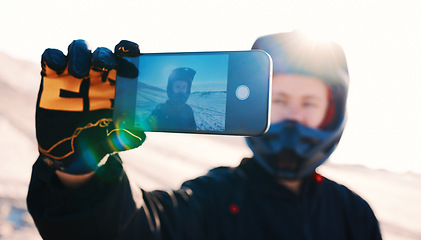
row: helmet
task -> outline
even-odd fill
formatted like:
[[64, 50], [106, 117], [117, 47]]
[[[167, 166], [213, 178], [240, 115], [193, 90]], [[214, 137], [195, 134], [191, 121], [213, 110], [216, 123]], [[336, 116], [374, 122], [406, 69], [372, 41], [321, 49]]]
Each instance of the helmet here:
[[246, 141], [254, 155], [254, 159], [268, 172], [275, 177], [285, 179], [298, 179], [310, 174], [330, 156], [337, 146], [345, 126], [346, 118], [346, 105], [349, 77], [345, 55], [341, 47], [333, 42], [313, 41], [301, 32], [295, 31], [291, 32], [269, 35], [258, 38], [252, 48], [264, 50], [273, 58], [273, 74], [295, 74], [306, 75], [319, 78], [328, 85], [330, 92], [328, 109], [325, 118], [321, 127], [317, 129], [305, 126], [296, 121], [286, 120], [276, 123], [272, 123], [267, 133], [258, 137], [247, 137]]
[[[182, 68], [177, 68], [173, 70], [168, 79], [167, 89], [167, 93], [168, 97], [173, 103], [182, 104], [186, 103], [190, 95], [192, 82], [194, 77], [196, 73], [196, 71], [190, 68], [184, 67], [180, 67]], [[176, 81], [185, 81], [187, 84], [187, 92], [185, 93], [175, 93], [173, 89], [173, 86]]]

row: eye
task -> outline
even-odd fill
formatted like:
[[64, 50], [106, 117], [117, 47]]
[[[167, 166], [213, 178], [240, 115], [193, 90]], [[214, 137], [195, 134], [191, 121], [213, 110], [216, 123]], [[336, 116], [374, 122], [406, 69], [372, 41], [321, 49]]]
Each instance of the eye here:
[[307, 101], [303, 103], [303, 107], [310, 108], [315, 108], [317, 107], [317, 103], [312, 101]]
[[276, 97], [272, 98], [272, 103], [275, 104], [287, 104], [288, 100], [286, 98], [280, 97]]

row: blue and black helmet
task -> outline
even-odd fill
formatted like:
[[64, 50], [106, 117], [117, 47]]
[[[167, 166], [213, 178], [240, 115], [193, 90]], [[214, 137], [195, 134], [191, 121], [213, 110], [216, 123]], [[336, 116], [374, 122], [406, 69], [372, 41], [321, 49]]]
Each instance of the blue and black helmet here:
[[319, 166], [327, 160], [338, 144], [345, 126], [346, 118], [346, 103], [348, 91], [349, 76], [345, 54], [341, 46], [333, 42], [314, 41], [301, 32], [293, 31], [293, 32], [274, 34], [261, 37], [256, 40], [252, 48], [264, 50], [273, 58], [273, 74], [298, 74], [316, 77], [324, 81], [329, 86], [331, 94], [327, 120], [319, 129], [310, 128], [292, 120], [286, 120], [276, 123], [272, 123], [267, 133], [258, 137], [247, 137], [246, 141], [254, 155], [254, 159], [268, 172], [276, 178], [289, 179], [298, 179], [310, 174]]
[[[170, 75], [168, 79], [167, 90], [167, 94], [170, 100], [176, 103], [186, 103], [190, 95], [192, 82], [196, 73], [196, 71], [190, 68], [186, 67], [181, 67], [173, 70]], [[185, 93], [174, 93], [173, 88], [173, 86], [176, 81], [183, 81], [187, 83], [187, 92]]]

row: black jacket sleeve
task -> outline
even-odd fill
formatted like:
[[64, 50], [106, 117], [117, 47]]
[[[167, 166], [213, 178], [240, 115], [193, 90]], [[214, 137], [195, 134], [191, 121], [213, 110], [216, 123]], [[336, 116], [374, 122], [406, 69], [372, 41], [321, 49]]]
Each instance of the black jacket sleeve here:
[[[111, 156], [105, 165], [100, 168], [95, 176], [85, 185], [77, 189], [70, 189], [62, 186], [53, 169], [44, 164], [40, 158], [36, 162], [33, 167], [33, 171], [27, 197], [28, 208], [43, 239], [141, 239], [156, 239], [160, 221], [153, 218], [152, 212], [157, 212], [158, 204], [145, 203], [142, 197], [151, 198], [149, 193], [142, 194], [141, 189], [131, 186], [117, 156]], [[169, 196], [168, 194], [160, 193], [164, 195]]]

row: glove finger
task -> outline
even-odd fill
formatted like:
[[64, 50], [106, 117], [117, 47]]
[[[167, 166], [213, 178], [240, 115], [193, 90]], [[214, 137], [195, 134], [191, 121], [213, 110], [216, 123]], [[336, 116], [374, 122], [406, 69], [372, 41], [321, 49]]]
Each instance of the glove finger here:
[[116, 57], [120, 58], [121, 57], [136, 57], [141, 55], [138, 44], [127, 40], [121, 40], [115, 47], [114, 52], [116, 56]]
[[117, 63], [118, 73], [116, 73], [120, 76], [128, 78], [136, 78], [138, 75], [138, 64], [131, 62], [130, 58], [140, 56], [141, 54], [139, 49], [139, 45], [133, 42], [126, 40], [121, 40], [115, 47], [114, 53], [117, 58]]
[[88, 46], [87, 42], [84, 40], [75, 40], [69, 45], [68, 50], [68, 72], [73, 76], [77, 78], [83, 78], [89, 76], [89, 74], [91, 66], [91, 59], [92, 55], [91, 51]]
[[116, 60], [114, 55], [110, 49], [104, 47], [100, 47], [96, 49], [92, 55], [92, 69], [99, 72], [106, 72], [111, 70], [112, 69], [116, 68]]
[[47, 48], [42, 55], [41, 60], [42, 72], [43, 76], [50, 75], [50, 70], [52, 70], [56, 72], [56, 74], [61, 74], [66, 69], [67, 63], [67, 59], [63, 52], [57, 49], [55, 49]]

